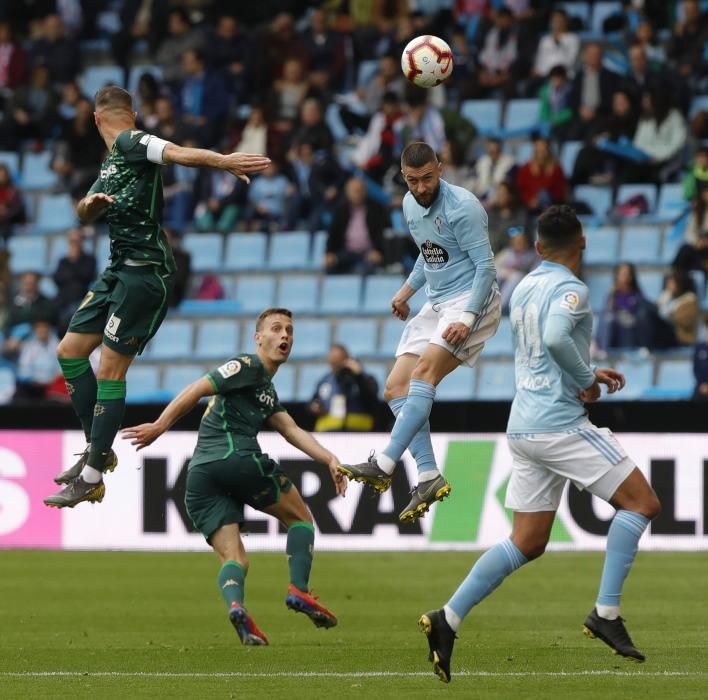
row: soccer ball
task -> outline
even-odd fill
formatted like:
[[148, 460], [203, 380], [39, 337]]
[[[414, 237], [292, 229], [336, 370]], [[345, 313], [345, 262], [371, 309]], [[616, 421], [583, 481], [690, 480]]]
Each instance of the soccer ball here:
[[401, 66], [403, 73], [407, 80], [419, 87], [428, 88], [436, 86], [448, 79], [452, 73], [453, 65], [452, 51], [447, 43], [436, 36], [424, 35], [411, 40], [403, 51], [401, 59]]

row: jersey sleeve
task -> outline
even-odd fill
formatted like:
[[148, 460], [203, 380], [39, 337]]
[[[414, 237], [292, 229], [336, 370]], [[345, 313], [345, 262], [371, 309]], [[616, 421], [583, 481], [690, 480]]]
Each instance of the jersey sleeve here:
[[97, 193], [103, 192], [103, 187], [100, 178], [97, 178], [94, 182], [89, 189], [87, 193], [87, 196]]
[[207, 373], [207, 377], [218, 394], [225, 394], [232, 391], [259, 384], [263, 380], [265, 373], [265, 367], [259, 362], [253, 362], [250, 356], [246, 355], [231, 359]]
[[558, 286], [548, 308], [548, 317], [557, 315], [568, 318], [572, 323], [572, 328], [584, 317], [591, 312], [589, 304], [589, 292], [587, 286], [579, 281], [568, 281]]
[[132, 164], [143, 164], [148, 163], [163, 164], [164, 162], [162, 155], [164, 149], [168, 142], [155, 136], [140, 130], [126, 130], [120, 133], [115, 142], [116, 147], [123, 155], [128, 162]]

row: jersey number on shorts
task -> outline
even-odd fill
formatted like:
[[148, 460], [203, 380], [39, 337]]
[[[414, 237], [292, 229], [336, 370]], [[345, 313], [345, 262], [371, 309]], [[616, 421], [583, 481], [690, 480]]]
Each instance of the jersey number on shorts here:
[[510, 317], [513, 330], [516, 336], [519, 350], [524, 364], [532, 369], [540, 364], [542, 357], [542, 346], [539, 325], [539, 314], [537, 304], [530, 303], [524, 310], [517, 306], [512, 311]]

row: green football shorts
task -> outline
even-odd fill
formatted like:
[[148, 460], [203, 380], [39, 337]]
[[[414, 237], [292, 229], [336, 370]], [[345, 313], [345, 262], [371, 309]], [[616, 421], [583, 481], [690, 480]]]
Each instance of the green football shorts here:
[[188, 514], [195, 526], [209, 542], [211, 535], [224, 525], [233, 524], [243, 525], [244, 520], [244, 504], [261, 511], [279, 501], [281, 492], [287, 493], [293, 484], [276, 461], [269, 458], [267, 454], [245, 453], [233, 453], [226, 459], [189, 466], [187, 477], [185, 503]]
[[94, 284], [72, 317], [68, 330], [70, 332], [90, 334], [103, 332], [103, 343], [121, 354], [129, 355], [140, 354], [149, 340], [155, 335], [166, 315], [168, 298], [173, 282], [173, 275], [154, 265], [139, 266], [123, 266], [117, 269], [107, 268]]

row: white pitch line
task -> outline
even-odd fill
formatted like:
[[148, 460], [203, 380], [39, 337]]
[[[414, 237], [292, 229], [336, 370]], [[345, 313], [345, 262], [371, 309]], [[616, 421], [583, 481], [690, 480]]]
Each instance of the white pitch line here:
[[[255, 678], [259, 679], [276, 678], [378, 678], [395, 677], [399, 678], [429, 676], [433, 672], [388, 672], [384, 671], [340, 672], [275, 672], [271, 673], [261, 672], [192, 672], [133, 672], [111, 671], [82, 672], [78, 671], [28, 671], [26, 672], [0, 672], [0, 677], [29, 677], [33, 678], [54, 677], [107, 677], [126, 678], [131, 677], [154, 678]], [[608, 677], [708, 677], [708, 672], [670, 671], [629, 672], [623, 671], [601, 670], [544, 672], [490, 672], [480, 671], [476, 672], [461, 670], [453, 673], [454, 677], [504, 678], [509, 677], [541, 677], [545, 678], [566, 677]]]

